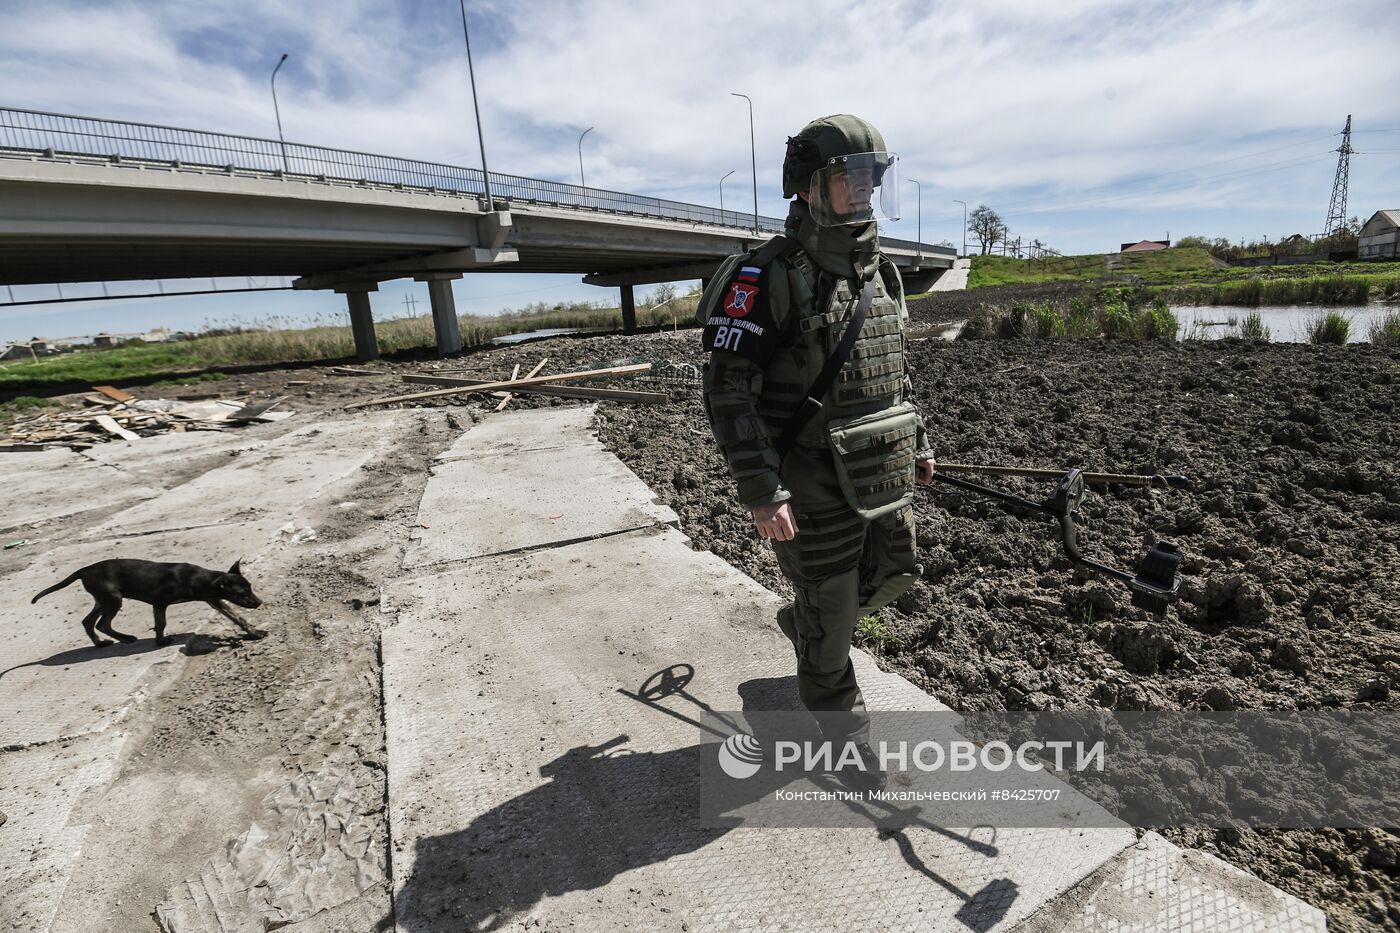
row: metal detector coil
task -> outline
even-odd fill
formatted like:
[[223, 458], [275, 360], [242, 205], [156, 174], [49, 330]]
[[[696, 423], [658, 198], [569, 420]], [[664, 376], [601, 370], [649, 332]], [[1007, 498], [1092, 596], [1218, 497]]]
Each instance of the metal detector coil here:
[[[1086, 474], [1077, 468], [1064, 472], [1051, 497], [1039, 503], [972, 482], [938, 473], [940, 466], [936, 464], [933, 479], [942, 483], [1055, 517], [1060, 525], [1062, 542], [1066, 553], [1073, 562], [1123, 582], [1131, 592], [1133, 605], [1161, 616], [1180, 587], [1179, 568], [1182, 558], [1179, 550], [1172, 542], [1161, 541], [1148, 550], [1140, 563], [1137, 575], [1132, 575], [1084, 556], [1078, 545], [1075, 516], [1084, 497], [1086, 479], [1104, 483], [1118, 482], [1109, 474]], [[1180, 488], [1186, 485], [1185, 477], [1161, 478], [1161, 484]], [[1123, 477], [1124, 480], [1142, 480], [1133, 485], [1157, 485], [1158, 477]], [[1016, 471], [1003, 467], [997, 471], [1005, 474], [1026, 473], [1043, 476], [1046, 471]], [[974, 468], [963, 468], [958, 472], [971, 472]]]

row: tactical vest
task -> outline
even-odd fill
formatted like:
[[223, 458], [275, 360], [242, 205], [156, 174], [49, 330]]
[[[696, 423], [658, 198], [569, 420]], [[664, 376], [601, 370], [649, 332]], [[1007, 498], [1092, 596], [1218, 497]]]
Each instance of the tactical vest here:
[[[887, 258], [880, 257], [877, 291], [849, 358], [822, 399], [822, 414], [809, 420], [797, 436], [796, 445], [812, 449], [834, 449], [836, 465], [853, 506], [862, 513], [881, 514], [912, 497], [916, 439], [912, 407], [904, 404], [903, 307], [902, 285], [896, 268]], [[768, 278], [775, 316], [781, 323], [783, 338], [776, 353], [764, 370], [757, 408], [769, 438], [780, 437], [835, 349], [859, 300], [859, 283], [839, 280], [827, 311], [817, 308], [818, 268], [796, 243], [771, 260]], [[726, 283], [746, 257], [739, 256], [725, 263], [718, 272], [717, 283]], [[892, 426], [882, 414], [908, 412], [908, 417]], [[703, 301], [696, 317], [705, 321], [712, 310]]]

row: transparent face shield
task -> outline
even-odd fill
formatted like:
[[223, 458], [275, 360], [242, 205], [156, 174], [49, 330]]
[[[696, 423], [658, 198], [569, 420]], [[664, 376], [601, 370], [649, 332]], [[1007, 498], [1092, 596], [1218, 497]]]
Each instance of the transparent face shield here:
[[881, 151], [854, 154], [832, 158], [820, 169], [813, 173], [807, 193], [807, 200], [814, 222], [821, 226], [841, 226], [899, 220], [897, 154]]

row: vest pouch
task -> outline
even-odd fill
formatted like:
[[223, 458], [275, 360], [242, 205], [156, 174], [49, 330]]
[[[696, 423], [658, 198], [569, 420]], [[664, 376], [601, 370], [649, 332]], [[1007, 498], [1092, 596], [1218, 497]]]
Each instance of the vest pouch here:
[[863, 519], [871, 520], [899, 509], [912, 502], [914, 493], [917, 417], [912, 404], [902, 403], [873, 414], [833, 419], [827, 426], [828, 439], [840, 484], [849, 504]]

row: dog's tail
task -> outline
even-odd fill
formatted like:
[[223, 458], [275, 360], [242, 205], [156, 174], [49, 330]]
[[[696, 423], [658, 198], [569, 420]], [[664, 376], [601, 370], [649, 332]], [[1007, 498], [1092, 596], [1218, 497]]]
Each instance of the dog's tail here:
[[81, 570], [75, 572], [60, 582], [42, 591], [33, 597], [31, 604], [37, 603], [43, 597], [51, 593], [66, 587], [79, 579], [81, 575]]

